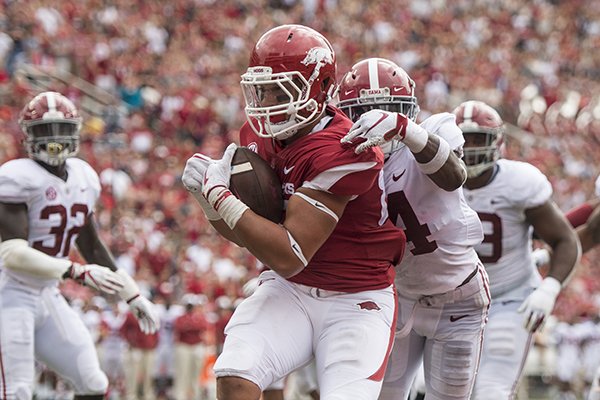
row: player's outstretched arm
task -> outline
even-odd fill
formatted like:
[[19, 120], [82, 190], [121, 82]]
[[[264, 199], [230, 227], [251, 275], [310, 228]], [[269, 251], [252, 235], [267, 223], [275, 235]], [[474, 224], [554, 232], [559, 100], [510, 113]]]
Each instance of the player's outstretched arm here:
[[436, 172], [434, 167], [432, 174], [422, 167], [429, 163], [435, 166], [442, 162], [436, 159], [439, 157], [446, 157], [446, 152], [445, 147], [450, 145], [442, 138], [433, 134], [428, 134], [428, 139], [426, 147], [419, 153], [414, 154], [415, 158], [423, 170], [436, 185], [442, 189], [448, 191], [452, 191], [457, 189], [463, 185], [467, 177], [466, 167], [460, 157], [453, 151], [449, 151], [447, 157], [441, 166]]
[[154, 304], [141, 295], [139, 287], [135, 281], [125, 270], [117, 268], [113, 256], [99, 236], [93, 214], [91, 214], [82, 228], [76, 241], [77, 246], [81, 254], [86, 260], [106, 266], [104, 269], [108, 269], [115, 271], [115, 275], [119, 277], [122, 283], [121, 287], [117, 292], [120, 298], [127, 303], [138, 320], [140, 327], [144, 333], [149, 334], [156, 332], [159, 327], [159, 320], [154, 311]]
[[552, 201], [548, 201], [541, 206], [526, 210], [526, 219], [533, 227], [537, 235], [551, 247], [552, 253], [548, 275], [562, 283], [565, 283], [579, 260], [581, 251], [579, 241], [577, 235], [565, 217], [556, 204]]
[[97, 226], [93, 212], [88, 217], [85, 224], [81, 228], [79, 235], [76, 240], [76, 244], [79, 251], [86, 261], [107, 267], [108, 268], [113, 271], [118, 271], [113, 256], [100, 238], [96, 226]]
[[450, 148], [449, 144], [442, 138], [429, 132], [403, 114], [379, 110], [372, 110], [365, 113], [355, 122], [346, 136], [341, 139], [341, 143], [356, 143], [356, 154], [372, 147], [384, 145], [394, 140], [398, 140], [404, 143], [414, 155], [422, 171], [429, 176], [436, 185], [447, 191], [452, 191], [460, 187], [466, 179], [466, 169], [460, 159]]
[[533, 227], [537, 235], [551, 247], [552, 253], [548, 274], [537, 289], [524, 301], [519, 310], [525, 314], [525, 327], [531, 331], [535, 331], [541, 327], [547, 317], [551, 313], [558, 295], [562, 287], [566, 282], [580, 259], [581, 250], [578, 237], [566, 218], [553, 201], [551, 200], [538, 207], [526, 210], [526, 219]]
[[27, 239], [28, 233], [28, 213], [26, 204], [12, 204], [0, 203], [0, 236], [4, 239], [0, 245], [0, 255], [6, 268], [43, 279], [51, 279], [72, 278], [95, 289], [109, 294], [113, 294], [122, 289], [123, 285], [121, 278], [113, 272], [99, 265], [92, 264], [82, 265], [66, 259], [51, 256], [29, 246]]

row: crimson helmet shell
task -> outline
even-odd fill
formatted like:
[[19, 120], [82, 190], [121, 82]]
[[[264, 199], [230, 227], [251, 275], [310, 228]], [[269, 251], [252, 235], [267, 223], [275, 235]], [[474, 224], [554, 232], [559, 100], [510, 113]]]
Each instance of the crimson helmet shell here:
[[[246, 102], [245, 112], [251, 127], [259, 136], [275, 138], [281, 140], [289, 138], [303, 128], [320, 118], [335, 88], [336, 76], [336, 63], [335, 52], [327, 39], [314, 29], [300, 25], [283, 25], [267, 31], [257, 42], [252, 51], [247, 71], [242, 76], [241, 84]], [[277, 104], [264, 104], [264, 91], [271, 90], [274, 86], [288, 102], [281, 101]]]
[[25, 136], [25, 145], [30, 157], [51, 165], [55, 166], [64, 162], [66, 158], [76, 156], [79, 146], [79, 133], [82, 121], [77, 109], [69, 99], [57, 92], [44, 92], [39, 94], [26, 104], [20, 113], [19, 124]]
[[501, 147], [503, 143], [504, 135], [504, 122], [496, 110], [484, 102], [471, 100], [462, 103], [452, 111], [456, 118], [456, 123], [462, 131], [463, 135], [474, 134], [485, 135], [484, 145], [475, 147], [471, 146], [466, 142], [464, 148], [464, 160], [467, 167], [468, 176], [472, 178], [480, 175], [494, 165], [501, 155]]

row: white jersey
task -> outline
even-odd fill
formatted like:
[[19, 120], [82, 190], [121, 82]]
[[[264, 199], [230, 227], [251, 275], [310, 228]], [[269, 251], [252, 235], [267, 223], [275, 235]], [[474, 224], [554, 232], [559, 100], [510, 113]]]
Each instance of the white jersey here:
[[540, 276], [532, 259], [532, 227], [525, 219], [525, 211], [542, 205], [551, 199], [552, 187], [546, 177], [533, 165], [523, 162], [501, 159], [497, 163], [498, 170], [490, 183], [484, 187], [472, 190], [463, 189], [468, 203], [478, 213], [483, 225], [485, 237], [482, 243], [476, 246], [476, 250], [485, 266], [489, 276], [492, 298], [524, 284], [539, 285]]
[[599, 175], [596, 180], [595, 185], [595, 192], [596, 196], [600, 197], [600, 175]]
[[[0, 203], [24, 203], [28, 208], [29, 246], [54, 257], [67, 258], [80, 229], [85, 223], [87, 218], [93, 210], [100, 194], [100, 186], [98, 175], [87, 162], [77, 158], [70, 158], [66, 160], [68, 176], [66, 182], [49, 172], [32, 159], [23, 158], [9, 161], [0, 166]], [[56, 284], [56, 279], [45, 280], [26, 274], [6, 269], [4, 272], [23, 282], [38, 287]]]
[[[419, 167], [411, 151], [406, 146], [391, 154], [384, 167], [385, 186], [388, 197], [388, 209], [391, 220], [407, 234], [407, 246], [403, 259], [397, 267], [396, 288], [405, 295], [428, 295], [446, 292], [459, 286], [475, 269], [478, 259], [473, 246], [480, 243], [483, 238], [482, 227], [477, 215], [467, 204], [461, 188], [448, 192], [438, 187]], [[456, 126], [454, 115], [447, 113], [433, 115], [420, 124], [429, 132], [445, 139], [453, 150], [461, 152], [464, 141], [461, 130]]]

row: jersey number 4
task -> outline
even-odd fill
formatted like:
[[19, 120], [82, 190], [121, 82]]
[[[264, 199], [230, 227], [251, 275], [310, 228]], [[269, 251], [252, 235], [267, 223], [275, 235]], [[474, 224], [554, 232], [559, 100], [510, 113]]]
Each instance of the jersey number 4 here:
[[41, 240], [33, 243], [33, 248], [43, 252], [48, 255], [57, 257], [63, 245], [63, 240], [66, 242], [61, 256], [66, 257], [69, 255], [72, 238], [78, 234], [82, 227], [83, 226], [73, 226], [66, 232], [67, 234], [65, 238], [65, 231], [69, 217], [76, 217], [79, 212], [84, 215], [84, 222], [88, 212], [88, 207], [84, 204], [73, 204], [71, 207], [68, 216], [67, 209], [62, 205], [54, 205], [48, 206], [41, 210], [40, 215], [40, 219], [46, 220], [50, 218], [51, 215], [59, 215], [59, 224], [51, 228], [49, 233], [55, 236], [54, 242], [54, 246], [45, 246]]
[[438, 248], [436, 241], [429, 241], [428, 236], [432, 234], [429, 228], [426, 224], [421, 224], [403, 191], [388, 194], [388, 210], [391, 221], [396, 225], [398, 216], [400, 216], [405, 226], [405, 233], [407, 240], [411, 242], [414, 247], [411, 251], [414, 256], [430, 253]]

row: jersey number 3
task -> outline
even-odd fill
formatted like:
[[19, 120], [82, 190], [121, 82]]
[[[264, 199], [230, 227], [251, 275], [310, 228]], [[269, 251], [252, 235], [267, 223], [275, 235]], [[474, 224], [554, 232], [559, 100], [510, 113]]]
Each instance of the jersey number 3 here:
[[397, 217], [400, 216], [406, 228], [405, 233], [407, 240], [411, 242], [414, 247], [411, 251], [414, 256], [430, 253], [438, 248], [436, 241], [429, 241], [427, 237], [432, 233], [426, 224], [421, 224], [416, 215], [403, 191], [388, 194], [388, 210], [391, 221], [396, 225]]

